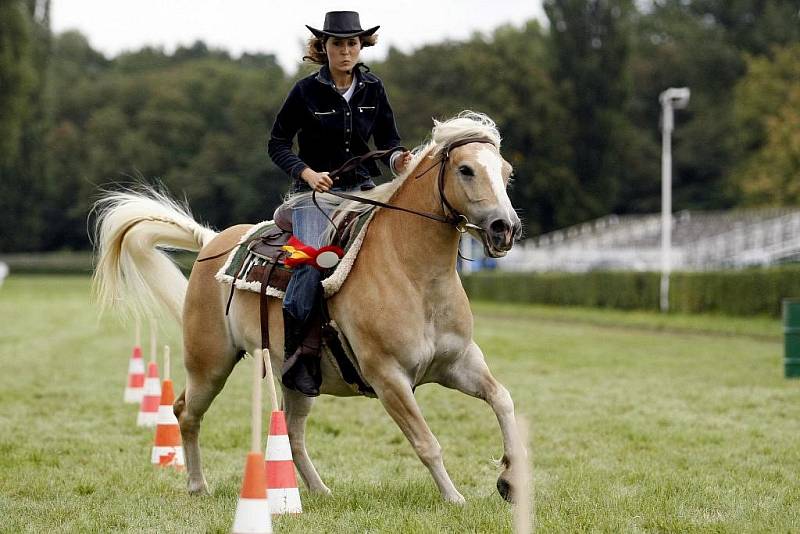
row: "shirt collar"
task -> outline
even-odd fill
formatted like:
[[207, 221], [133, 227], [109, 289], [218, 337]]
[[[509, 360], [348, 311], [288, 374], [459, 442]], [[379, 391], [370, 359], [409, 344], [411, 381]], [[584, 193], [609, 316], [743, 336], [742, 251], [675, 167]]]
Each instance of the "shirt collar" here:
[[[373, 75], [369, 74], [370, 70], [368, 66], [360, 62], [355, 65], [354, 70], [355, 77], [357, 84], [356, 89], [364, 83], [373, 83], [375, 80]], [[316, 79], [322, 83], [326, 84], [332, 87], [336, 87], [332, 79], [329, 67], [327, 64], [322, 66], [317, 74]], [[363, 68], [366, 72], [362, 72]]]

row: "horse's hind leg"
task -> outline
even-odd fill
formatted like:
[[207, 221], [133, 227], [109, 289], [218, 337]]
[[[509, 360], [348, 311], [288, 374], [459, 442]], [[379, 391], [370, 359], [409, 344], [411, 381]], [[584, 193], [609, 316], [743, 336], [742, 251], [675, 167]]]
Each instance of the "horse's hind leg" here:
[[451, 480], [444, 466], [441, 446], [427, 424], [415, 399], [411, 386], [401, 372], [395, 374], [390, 372], [374, 376], [370, 375], [366, 377], [372, 386], [387, 412], [397, 424], [409, 441], [420, 459], [429, 470], [443, 497], [447, 501], [462, 504], [466, 501], [457, 490]]
[[285, 405], [289, 438], [294, 462], [309, 491], [317, 493], [330, 494], [329, 488], [324, 484], [309, 457], [305, 445], [305, 430], [306, 420], [313, 404], [314, 399], [303, 395], [297, 392], [283, 388], [283, 398]]
[[503, 438], [504, 453], [503, 460], [504, 469], [497, 481], [498, 492], [505, 500], [514, 501], [514, 492], [512, 470], [523, 468], [521, 462], [527, 461], [525, 450], [520, 442], [512, 399], [507, 389], [494, 378], [486, 365], [483, 354], [479, 347], [473, 342], [468, 348], [462, 360], [451, 368], [451, 372], [440, 380], [441, 385], [456, 389], [471, 396], [482, 399], [488, 403], [497, 417]]
[[[199, 443], [200, 424], [205, 413], [213, 400], [222, 389], [236, 362], [236, 354], [232, 350], [213, 355], [207, 354], [197, 355], [187, 348], [185, 357], [187, 372], [186, 388], [174, 405], [174, 411], [179, 421], [188, 472], [188, 490], [190, 494], [201, 494], [208, 493], [208, 486], [203, 474]], [[204, 365], [198, 365], [202, 361]]]

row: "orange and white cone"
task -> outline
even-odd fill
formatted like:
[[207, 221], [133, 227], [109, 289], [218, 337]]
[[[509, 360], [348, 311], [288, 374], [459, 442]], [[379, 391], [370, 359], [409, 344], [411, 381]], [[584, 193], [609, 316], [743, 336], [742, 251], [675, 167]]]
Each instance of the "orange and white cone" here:
[[173, 384], [170, 379], [165, 379], [162, 385], [160, 404], [158, 410], [155, 440], [151, 455], [151, 464], [163, 467], [174, 467], [178, 469], [183, 469], [185, 465], [184, 455], [178, 422], [173, 412], [174, 395]]
[[153, 361], [148, 364], [148, 369], [147, 376], [144, 387], [144, 393], [140, 405], [140, 409], [137, 418], [137, 426], [144, 427], [156, 427], [161, 395], [161, 388], [158, 373], [158, 368], [157, 363]]
[[133, 349], [132, 355], [129, 361], [128, 380], [124, 395], [124, 402], [129, 403], [141, 403], [144, 391], [145, 375], [145, 370], [142, 355], [142, 348], [137, 344]]
[[268, 498], [272, 514], [302, 513], [302, 509], [295, 471], [284, 412], [275, 410], [271, 412], [270, 431], [267, 439], [266, 456], [266, 473], [268, 493]]
[[267, 495], [266, 476], [264, 465], [264, 456], [259, 452], [250, 452], [247, 456], [246, 464], [242, 488], [236, 510], [232, 533], [237, 534], [267, 534], [272, 533], [271, 513]]

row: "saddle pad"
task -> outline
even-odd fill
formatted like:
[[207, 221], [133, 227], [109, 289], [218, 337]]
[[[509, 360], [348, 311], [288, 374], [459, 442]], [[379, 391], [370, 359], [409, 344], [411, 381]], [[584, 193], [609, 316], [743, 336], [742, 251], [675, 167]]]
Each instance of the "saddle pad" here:
[[[229, 254], [224, 265], [215, 276], [218, 281], [227, 284], [235, 283], [236, 289], [253, 291], [258, 293], [261, 289], [261, 282], [249, 280], [252, 271], [256, 268], [263, 267], [268, 264], [268, 260], [252, 253], [249, 246], [251, 242], [273, 233], [277, 234], [282, 232], [272, 220], [259, 223], [250, 228], [240, 239], [236, 246]], [[267, 295], [283, 299], [285, 284], [277, 284], [278, 287], [269, 286], [266, 291]], [[278, 265], [275, 270], [281, 269], [285, 270], [284, 266]]]
[[[241, 237], [235, 249], [229, 253], [227, 260], [215, 277], [219, 282], [228, 284], [235, 283], [237, 289], [260, 293], [261, 289], [260, 277], [265, 268], [269, 268], [269, 259], [254, 253], [249, 245], [254, 241], [273, 234], [278, 234], [283, 231], [270, 219], [257, 224]], [[361, 214], [352, 223], [345, 243], [340, 245], [346, 253], [337, 266], [322, 282], [325, 299], [333, 296], [341, 287], [350, 271], [360, 249], [368, 225], [376, 210], [373, 208]], [[275, 267], [275, 279], [266, 290], [267, 295], [283, 299], [290, 269], [280, 264]]]

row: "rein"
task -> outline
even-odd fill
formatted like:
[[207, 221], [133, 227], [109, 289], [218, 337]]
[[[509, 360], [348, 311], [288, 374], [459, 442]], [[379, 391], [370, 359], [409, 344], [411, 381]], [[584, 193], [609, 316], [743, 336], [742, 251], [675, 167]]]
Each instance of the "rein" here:
[[[484, 229], [470, 222], [466, 216], [455, 209], [446, 198], [444, 187], [446, 164], [450, 157], [450, 150], [473, 142], [495, 144], [491, 139], [483, 137], [455, 141], [444, 148], [440, 159], [413, 179], [418, 179], [440, 164], [437, 180], [440, 198], [445, 216], [434, 213], [425, 212], [402, 207], [363, 197], [329, 190], [327, 193], [338, 197], [384, 208], [409, 213], [442, 223], [453, 225], [458, 232], [464, 234], [469, 228], [484, 234]], [[339, 175], [354, 169], [366, 161], [377, 159], [404, 147], [396, 147], [386, 150], [377, 150], [352, 158], [339, 168], [328, 174], [335, 181]], [[316, 191], [312, 191], [312, 199], [314, 203], [326, 216], [330, 222], [334, 224], [328, 215], [321, 208], [316, 200]]]
[[[494, 145], [493, 141], [486, 137], [477, 137], [455, 141], [443, 148], [441, 158], [421, 173], [415, 176], [415, 180], [420, 178], [440, 164], [440, 168], [437, 177], [438, 188], [444, 216], [438, 214], [410, 209], [359, 196], [329, 190], [325, 193], [345, 199], [420, 216], [438, 222], [452, 225], [461, 235], [471, 229], [476, 231], [483, 235], [485, 230], [469, 221], [467, 217], [456, 210], [447, 199], [444, 191], [446, 164], [449, 160], [451, 150], [467, 144], [476, 143], [486, 143]], [[328, 175], [335, 181], [340, 175], [353, 170], [365, 162], [380, 158], [399, 149], [405, 150], [405, 147], [399, 146], [384, 150], [375, 150], [360, 156], [353, 157]], [[336, 227], [335, 223], [325, 211], [319, 205], [316, 198], [316, 191], [312, 191], [312, 200], [314, 204], [325, 216], [332, 226]], [[218, 258], [230, 252], [239, 245], [237, 244], [227, 250], [215, 255], [198, 259], [198, 263]], [[463, 259], [471, 261], [471, 259], [463, 257], [459, 249], [458, 254]]]

